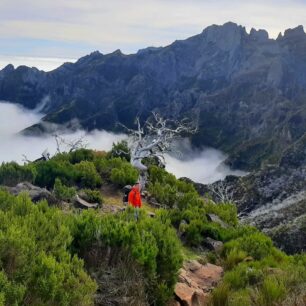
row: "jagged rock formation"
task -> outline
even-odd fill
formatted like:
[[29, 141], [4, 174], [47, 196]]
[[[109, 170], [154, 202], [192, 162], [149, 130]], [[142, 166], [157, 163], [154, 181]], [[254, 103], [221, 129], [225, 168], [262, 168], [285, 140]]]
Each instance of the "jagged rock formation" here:
[[[213, 146], [229, 153], [229, 163], [236, 167], [248, 169], [255, 168], [264, 163], [274, 163], [279, 161], [281, 152], [304, 135], [306, 128], [306, 34], [301, 26], [286, 31], [276, 39], [269, 39], [267, 31], [251, 29], [250, 35], [244, 28], [233, 23], [227, 23], [222, 26], [213, 25], [207, 28], [200, 34], [181, 41], [177, 41], [164, 48], [150, 48], [144, 49], [133, 55], [124, 55], [119, 50], [107, 55], [95, 52], [78, 60], [75, 64], [67, 63], [53, 71], [46, 73], [35, 68], [8, 66], [0, 72], [0, 100], [6, 100], [32, 108], [43, 102], [46, 115], [43, 122], [76, 124], [74, 119], [78, 119], [78, 124], [87, 129], [101, 128], [114, 130], [118, 121], [130, 126], [136, 115], [146, 118], [152, 110], [157, 110], [167, 116], [178, 117], [189, 115], [199, 124], [199, 133], [193, 137], [193, 144]], [[27, 131], [31, 133], [45, 131], [49, 125], [40, 124]]]

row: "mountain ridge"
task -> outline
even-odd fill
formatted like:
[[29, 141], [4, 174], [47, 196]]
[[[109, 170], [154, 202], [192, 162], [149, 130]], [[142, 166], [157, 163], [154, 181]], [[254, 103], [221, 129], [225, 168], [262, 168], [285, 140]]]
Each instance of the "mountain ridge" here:
[[[36, 108], [44, 99], [45, 103], [43, 122], [50, 122], [60, 124], [78, 120], [80, 126], [87, 130], [97, 129], [118, 130], [117, 122], [132, 126], [136, 115], [144, 120], [154, 111], [162, 113], [166, 116], [174, 118], [191, 117], [198, 126], [200, 131], [192, 137], [193, 145], [217, 147], [229, 154], [229, 165], [243, 169], [255, 169], [266, 163], [277, 163], [281, 157], [280, 153], [297, 140], [306, 132], [303, 123], [306, 119], [306, 106], [303, 102], [306, 96], [306, 35], [302, 26], [287, 30], [276, 39], [270, 39], [267, 31], [252, 29], [248, 34], [245, 28], [229, 21], [222, 26], [212, 25], [205, 29], [199, 34], [183, 40], [178, 40], [166, 47], [141, 49], [136, 54], [126, 55], [119, 50], [105, 55], [97, 51], [79, 59], [75, 64], [67, 63], [50, 72], [45, 72], [23, 66], [16, 68], [9, 66], [0, 71], [0, 99], [21, 104], [30, 108]], [[46, 131], [44, 124], [39, 124], [25, 131], [29, 133], [40, 133]]]

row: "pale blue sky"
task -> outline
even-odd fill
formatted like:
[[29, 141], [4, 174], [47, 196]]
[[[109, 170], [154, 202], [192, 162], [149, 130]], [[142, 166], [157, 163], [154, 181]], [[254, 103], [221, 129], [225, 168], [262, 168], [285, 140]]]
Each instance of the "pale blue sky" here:
[[0, 0], [0, 55], [12, 56], [51, 57], [77, 58], [94, 50], [99, 50], [104, 54], [120, 48], [125, 53], [131, 53], [148, 46], [164, 46], [177, 39], [183, 39], [199, 33], [206, 27], [212, 24], [222, 24], [228, 21], [232, 21], [244, 25], [249, 31], [251, 27], [268, 29], [271, 38], [288, 28], [306, 23], [306, 1], [298, 0], [260, 0], [254, 1], [236, 0], [112, 0], [6, 0]]

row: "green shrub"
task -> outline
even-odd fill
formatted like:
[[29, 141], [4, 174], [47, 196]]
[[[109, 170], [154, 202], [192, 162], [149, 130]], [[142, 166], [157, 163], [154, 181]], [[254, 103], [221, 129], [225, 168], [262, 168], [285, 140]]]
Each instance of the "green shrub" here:
[[68, 155], [70, 163], [75, 164], [79, 163], [83, 161], [93, 161], [94, 159], [94, 152], [91, 150], [82, 148], [69, 153]]
[[94, 162], [97, 170], [103, 179], [107, 181], [117, 185], [117, 186], [122, 187], [129, 184], [135, 184], [138, 178], [139, 174], [138, 172], [130, 163], [123, 159], [119, 158], [112, 158], [108, 159], [104, 157], [97, 157]]
[[243, 250], [244, 251], [249, 255], [247, 256], [252, 256], [254, 259], [259, 260], [270, 255], [274, 248], [273, 249], [273, 244], [270, 238], [263, 234], [259, 232], [256, 232], [250, 235], [246, 235], [235, 240], [233, 240], [225, 244], [225, 246], [224, 251], [228, 253], [234, 248]]
[[94, 212], [84, 212], [76, 218], [76, 224], [74, 237], [74, 248], [77, 250], [87, 250], [91, 246], [97, 244], [106, 249], [123, 249], [128, 250], [132, 257], [143, 267], [148, 283], [147, 291], [152, 303], [156, 305], [164, 305], [162, 304], [157, 304], [170, 298], [173, 292], [173, 288], [176, 281], [178, 269], [181, 267], [182, 259], [181, 247], [175, 232], [169, 225], [169, 221], [158, 217], [154, 219], [148, 217], [143, 213], [138, 223], [135, 223], [132, 209], [128, 209], [126, 213], [119, 215], [112, 215], [100, 216]]
[[53, 306], [60, 305], [92, 305], [94, 292], [96, 291], [96, 285], [86, 273], [83, 267], [83, 261], [70, 254], [70, 246], [72, 239], [68, 217], [56, 208], [51, 208], [44, 202], [34, 205], [26, 194], [22, 194], [17, 197], [13, 197], [5, 192], [0, 190], [0, 198], [11, 205], [4, 205], [4, 211], [0, 206], [0, 261], [1, 269], [0, 274], [1, 302], [5, 305], [49, 305]]
[[247, 306], [252, 305], [250, 296], [249, 291], [250, 290], [237, 290], [239, 291], [231, 292], [229, 300], [229, 306]]
[[211, 304], [214, 306], [228, 306], [229, 304], [229, 300], [230, 290], [228, 285], [224, 283], [221, 283], [218, 287], [213, 290], [211, 298]]
[[230, 225], [235, 226], [238, 224], [237, 211], [236, 205], [227, 203], [222, 203], [216, 204], [210, 201], [205, 204], [205, 207], [206, 213], [212, 213], [217, 215], [226, 223]]
[[263, 272], [259, 269], [254, 268], [249, 266], [248, 265], [247, 263], [243, 263], [236, 266], [230, 271], [225, 274], [224, 280], [230, 287], [231, 288], [236, 290], [243, 289], [249, 286], [253, 286], [259, 284], [264, 278]]
[[58, 178], [56, 178], [53, 190], [54, 193], [57, 198], [64, 201], [69, 201], [76, 195], [76, 191], [75, 187], [68, 187], [62, 184], [61, 180]]
[[83, 189], [82, 191], [85, 195], [85, 200], [89, 202], [90, 203], [97, 203], [101, 205], [104, 201], [102, 196], [99, 190]]
[[113, 143], [111, 151], [109, 153], [109, 157], [112, 158], [119, 158], [124, 159], [129, 162], [130, 160], [130, 154], [131, 154], [130, 150], [128, 146], [128, 142], [126, 140], [122, 140], [122, 141], [115, 143]]
[[202, 234], [204, 229], [204, 223], [200, 220], [193, 220], [187, 225], [185, 230], [187, 242], [191, 245], [194, 246], [200, 245], [203, 241], [204, 238]]
[[9, 186], [14, 186], [21, 182], [26, 181], [30, 182], [30, 183], [34, 182], [36, 174], [36, 173], [35, 169], [33, 165], [27, 165], [23, 166], [19, 165], [15, 162], [11, 162], [9, 163], [2, 163], [0, 167], [0, 185]]
[[208, 252], [206, 255], [206, 257], [209, 263], [214, 264], [216, 264], [218, 260], [218, 257], [216, 253], [211, 251], [212, 252]]
[[247, 253], [242, 250], [235, 248], [234, 248], [230, 250], [226, 257], [224, 261], [224, 265], [227, 270], [231, 270], [232, 269], [241, 262], [247, 257]]
[[8, 279], [8, 278], [4, 271], [0, 271], [0, 286], [1, 290], [0, 305], [19, 305], [22, 303], [24, 295], [25, 295], [26, 288], [24, 285], [16, 283]]
[[75, 170], [72, 164], [65, 160], [58, 161], [53, 159], [46, 161], [42, 161], [35, 163], [35, 167], [37, 172], [37, 175], [35, 179], [35, 185], [42, 187], [53, 188], [56, 178], [60, 178], [65, 185], [69, 185], [73, 184], [76, 175]]
[[113, 168], [119, 168], [126, 162], [124, 161], [120, 158], [114, 158], [108, 159], [104, 156], [98, 156], [94, 161], [95, 166], [98, 172], [105, 180], [109, 180], [110, 178], [111, 172]]
[[266, 306], [276, 305], [285, 297], [286, 293], [286, 288], [282, 280], [274, 276], [268, 276], [264, 281], [260, 289], [259, 294], [257, 301], [258, 306], [259, 305]]
[[176, 199], [178, 208], [183, 211], [184, 210], [190, 209], [193, 211], [201, 207], [203, 210], [200, 212], [198, 212], [204, 216], [205, 214], [204, 207], [204, 203], [203, 199], [201, 199], [197, 193], [193, 191], [189, 191], [185, 193], [182, 193], [178, 191], [176, 192], [180, 194], [178, 194]]
[[101, 186], [102, 182], [102, 180], [95, 167], [93, 163], [88, 161], [83, 161], [73, 166], [75, 167], [76, 175], [76, 180], [82, 187], [95, 188]]
[[123, 187], [126, 185], [131, 184], [129, 185], [135, 184], [138, 178], [139, 174], [137, 170], [133, 166], [128, 163], [123, 163], [120, 168], [113, 168], [111, 171], [110, 179], [112, 183], [117, 185], [121, 187]]
[[177, 200], [177, 190], [174, 185], [174, 187], [168, 184], [162, 184], [158, 182], [154, 183], [156, 184], [149, 184], [149, 188], [148, 188], [152, 196], [160, 203], [169, 207], [173, 207], [176, 204]]

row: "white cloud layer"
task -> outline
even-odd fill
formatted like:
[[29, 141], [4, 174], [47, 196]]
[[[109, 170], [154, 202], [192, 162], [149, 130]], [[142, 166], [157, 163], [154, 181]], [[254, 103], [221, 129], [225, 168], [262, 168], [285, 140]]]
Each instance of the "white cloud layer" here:
[[[22, 154], [25, 154], [29, 160], [34, 160], [40, 157], [42, 152], [47, 148], [52, 156], [56, 151], [56, 143], [53, 136], [35, 137], [21, 136], [18, 132], [36, 123], [41, 119], [42, 115], [38, 113], [29, 111], [19, 106], [6, 103], [0, 103], [0, 162], [5, 161], [13, 161], [22, 162], [23, 158]], [[85, 142], [91, 148], [98, 150], [110, 150], [113, 142], [121, 141], [125, 136], [106, 132], [104, 131], [94, 131], [91, 133], [86, 133]], [[67, 140], [74, 140], [78, 139], [84, 135], [84, 131], [79, 131], [75, 132], [67, 132], [63, 137]]]
[[[56, 143], [54, 137], [50, 136], [38, 137], [26, 137], [17, 133], [23, 129], [36, 123], [41, 119], [42, 115], [36, 112], [32, 112], [14, 104], [0, 103], [0, 163], [4, 161], [16, 161], [21, 163], [23, 159], [23, 154], [25, 154], [29, 160], [34, 160], [40, 157], [42, 152], [47, 148], [52, 156], [56, 151]], [[237, 171], [232, 171], [226, 166], [222, 164], [226, 157], [222, 152], [211, 149], [206, 149], [202, 151], [193, 151], [188, 141], [185, 141], [180, 144], [184, 160], [169, 156], [166, 157], [167, 165], [167, 170], [179, 177], [188, 177], [195, 181], [205, 183], [210, 183], [223, 178], [227, 175], [232, 174], [240, 175], [244, 173]], [[88, 145], [88, 147], [97, 150], [110, 150], [113, 143], [124, 139], [126, 135], [118, 135], [104, 131], [94, 131], [85, 135], [85, 141]], [[84, 131], [69, 132], [63, 136], [66, 140], [76, 140], [85, 134]]]
[[[271, 37], [276, 37], [280, 31], [305, 23], [306, 5], [305, 0], [260, 0], [256, 1], [240, 0], [218, 0], [214, 1], [208, 0], [128, 0], [68, 0], [64, 1], [44, 0], [40, 1], [34, 0], [1, 0], [0, 20], [0, 39], [18, 39], [49, 40], [54, 42], [54, 48], [50, 49], [51, 54], [45, 54], [41, 56], [62, 56], [75, 57], [76, 52], [70, 50], [73, 54], [63, 54], [63, 43], [74, 42], [81, 44], [86, 44], [103, 52], [109, 52], [119, 48], [128, 53], [137, 51], [137, 49], [152, 45], [157, 46], [166, 45], [177, 39], [182, 39], [198, 33], [204, 28], [212, 24], [222, 24], [228, 21], [234, 21], [247, 27], [264, 28], [269, 31]], [[48, 53], [48, 48], [43, 50]]]
[[198, 152], [193, 153], [192, 155], [183, 160], [179, 160], [179, 159], [169, 156], [166, 157], [167, 166], [166, 167], [168, 171], [174, 174], [178, 177], [187, 177], [192, 179], [193, 181], [207, 184], [212, 183], [216, 181], [224, 179], [228, 175], [232, 175], [241, 176], [245, 174], [245, 172], [237, 170], [232, 170], [227, 166], [222, 163], [226, 160], [226, 155], [221, 152], [221, 151], [209, 148]]

